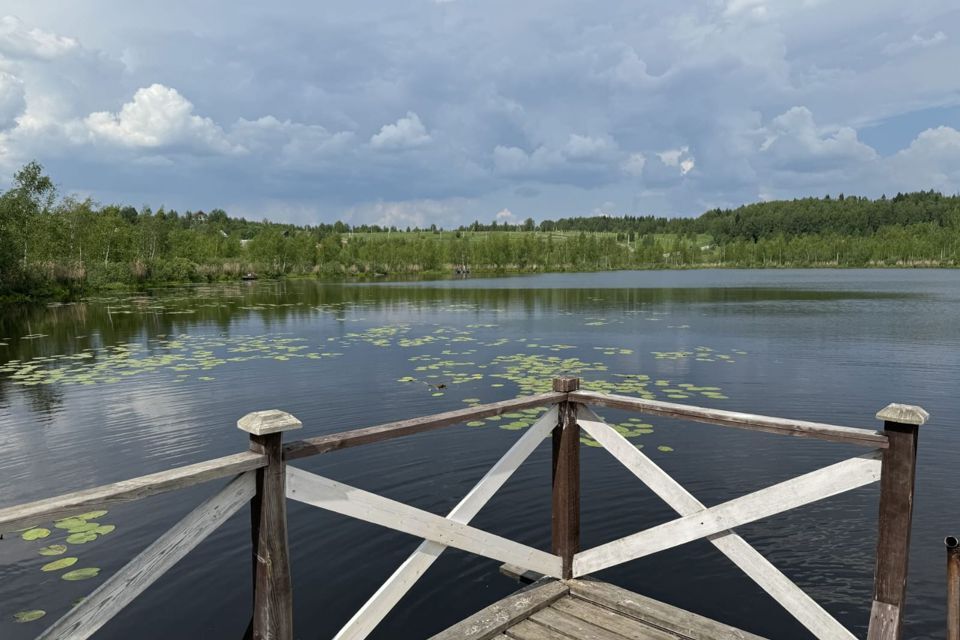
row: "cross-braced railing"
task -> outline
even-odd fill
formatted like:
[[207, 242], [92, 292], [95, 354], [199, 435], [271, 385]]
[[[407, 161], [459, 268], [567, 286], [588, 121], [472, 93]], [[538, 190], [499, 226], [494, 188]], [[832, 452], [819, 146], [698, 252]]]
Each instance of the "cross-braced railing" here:
[[[302, 426], [296, 418], [280, 411], [255, 412], [238, 421], [238, 426], [251, 434], [249, 452], [25, 505], [0, 509], [0, 531], [8, 531], [45, 518], [66, 517], [100, 505], [132, 500], [239, 473], [225, 488], [203, 503], [48, 629], [41, 638], [88, 638], [248, 501], [251, 505], [255, 586], [249, 638], [292, 639], [292, 600], [286, 526], [286, 498], [417, 536], [424, 541], [335, 636], [335, 640], [365, 639], [448, 546], [563, 580], [578, 577], [705, 537], [819, 639], [851, 639], [853, 635], [734, 531], [737, 527], [875, 482], [881, 483], [874, 593], [867, 640], [898, 640], [903, 618], [918, 429], [929, 417], [920, 407], [892, 404], [876, 415], [885, 422], [882, 432], [580, 391], [577, 378], [556, 378], [553, 392], [283, 444], [282, 432]], [[594, 412], [595, 405], [714, 424], [859, 445], [872, 449], [866, 453], [708, 508]], [[526, 408], [549, 407], [445, 518], [286, 464], [291, 460], [399, 437]], [[679, 514], [677, 519], [590, 549], [580, 550], [580, 433], [589, 435]], [[470, 526], [471, 520], [548, 435], [553, 437], [552, 545], [549, 553]]]

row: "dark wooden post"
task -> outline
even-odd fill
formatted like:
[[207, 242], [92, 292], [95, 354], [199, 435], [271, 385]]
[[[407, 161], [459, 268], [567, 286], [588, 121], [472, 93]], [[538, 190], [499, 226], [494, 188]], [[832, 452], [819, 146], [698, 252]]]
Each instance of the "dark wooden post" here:
[[880, 498], [873, 602], [867, 640], [898, 640], [901, 634], [907, 578], [915, 477], [918, 429], [930, 416], [920, 407], [898, 404], [891, 404], [879, 412], [876, 417], [884, 421], [884, 433], [888, 439], [890, 447], [883, 452], [880, 485]]
[[[580, 465], [579, 461], [580, 441], [580, 429], [576, 421], [577, 415], [577, 404], [572, 402], [560, 402], [559, 407], [559, 421], [552, 433], [552, 551], [563, 559], [562, 576], [565, 580], [572, 578], [572, 564], [574, 554], [579, 550], [580, 536]], [[579, 389], [579, 378], [573, 377], [553, 378], [553, 391], [558, 392], [571, 392]]]
[[957, 537], [947, 536], [944, 541], [947, 553], [947, 640], [960, 640], [960, 541]]
[[282, 449], [282, 432], [300, 428], [303, 424], [293, 416], [278, 409], [251, 413], [238, 420], [238, 428], [250, 434], [250, 451], [268, 455], [269, 465], [257, 470], [256, 486], [257, 492], [251, 502], [254, 578], [253, 616], [249, 635], [255, 640], [293, 640], [292, 591], [289, 562], [286, 514], [285, 471]]

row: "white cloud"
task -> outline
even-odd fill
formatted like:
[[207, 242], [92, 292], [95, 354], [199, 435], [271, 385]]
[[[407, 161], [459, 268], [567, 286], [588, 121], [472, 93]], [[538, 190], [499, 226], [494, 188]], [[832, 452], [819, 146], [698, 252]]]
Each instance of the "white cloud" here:
[[616, 143], [608, 137], [594, 137], [575, 134], [571, 134], [566, 144], [563, 149], [563, 155], [567, 158], [573, 160], [581, 160], [600, 159], [616, 151], [617, 147]]
[[95, 140], [100, 140], [124, 147], [154, 149], [173, 147], [181, 147], [220, 153], [228, 153], [240, 150], [228, 141], [222, 129], [210, 119], [193, 114], [193, 104], [174, 89], [160, 84], [154, 84], [136, 91], [131, 102], [124, 104], [118, 113], [96, 112], [89, 115], [84, 122]]
[[760, 152], [777, 167], [788, 171], [801, 172], [812, 172], [836, 169], [855, 163], [869, 162], [877, 158], [875, 150], [858, 139], [857, 132], [850, 127], [837, 127], [822, 129], [816, 125], [812, 112], [806, 107], [796, 106], [776, 117], [765, 130], [766, 138], [760, 146]]
[[229, 139], [237, 145], [251, 152], [280, 155], [285, 161], [297, 165], [334, 156], [347, 150], [355, 138], [355, 134], [349, 130], [332, 133], [322, 126], [293, 122], [289, 120], [282, 121], [273, 116], [265, 116], [255, 120], [239, 119], [229, 131]]
[[499, 223], [516, 224], [517, 221], [512, 211], [507, 208], [503, 208], [495, 214], [495, 220]]
[[77, 49], [79, 45], [78, 41], [72, 38], [62, 36], [36, 28], [27, 29], [21, 20], [14, 16], [9, 16], [0, 17], [0, 52], [15, 58], [31, 58], [51, 60]]
[[900, 151], [886, 161], [888, 172], [888, 184], [897, 186], [898, 190], [928, 189], [933, 188], [948, 193], [956, 193], [960, 188], [960, 132], [946, 125], [922, 131], [908, 147]]
[[633, 153], [622, 163], [621, 168], [624, 173], [631, 176], [638, 177], [642, 175], [646, 162], [645, 156], [641, 153]]
[[383, 125], [378, 133], [373, 135], [370, 140], [370, 144], [375, 148], [392, 149], [409, 148], [421, 146], [431, 141], [431, 137], [416, 113], [408, 111], [406, 115], [392, 124]]
[[755, 18], [764, 18], [767, 14], [766, 0], [728, 0], [725, 5], [723, 13], [724, 16], [730, 18], [745, 16]]
[[947, 39], [946, 34], [942, 31], [938, 31], [927, 38], [918, 33], [913, 34], [913, 36], [905, 41], [891, 43], [885, 46], [884, 53], [893, 56], [915, 49], [924, 49], [933, 47], [944, 43]]
[[23, 83], [18, 77], [0, 70], [0, 131], [16, 125], [16, 118], [23, 113], [26, 107], [25, 95]]
[[695, 168], [695, 158], [689, 154], [689, 146], [683, 146], [677, 149], [671, 149], [657, 153], [662, 164], [668, 167], [673, 167], [678, 168], [681, 175], [685, 175]]

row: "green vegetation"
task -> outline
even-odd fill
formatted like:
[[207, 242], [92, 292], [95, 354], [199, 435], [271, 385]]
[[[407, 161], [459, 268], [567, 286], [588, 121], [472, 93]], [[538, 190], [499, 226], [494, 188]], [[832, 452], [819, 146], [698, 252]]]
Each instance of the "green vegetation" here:
[[339, 276], [439, 274], [468, 269], [472, 273], [501, 273], [690, 267], [919, 266], [956, 266], [960, 260], [960, 197], [930, 192], [899, 194], [893, 198], [827, 197], [751, 204], [731, 210], [712, 210], [696, 218], [605, 216], [545, 220], [537, 225], [531, 218], [519, 225], [473, 223], [453, 230], [384, 228], [373, 225], [350, 226], [341, 222], [308, 226], [246, 221], [217, 208], [208, 213], [97, 204], [88, 199], [58, 198], [53, 182], [34, 161], [15, 174], [12, 188], [0, 195], [0, 296], [12, 298], [68, 297], [106, 286], [237, 279], [249, 271], [265, 277], [293, 275]]

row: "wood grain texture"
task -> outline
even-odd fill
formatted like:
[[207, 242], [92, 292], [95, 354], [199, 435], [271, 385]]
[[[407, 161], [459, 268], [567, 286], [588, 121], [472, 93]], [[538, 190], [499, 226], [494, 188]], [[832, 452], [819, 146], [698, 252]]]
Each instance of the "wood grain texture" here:
[[232, 476], [264, 466], [267, 462], [266, 456], [248, 452], [244, 452], [161, 472], [20, 505], [0, 509], [0, 532], [13, 531], [114, 504], [133, 501], [154, 495], [191, 486], [215, 479]]
[[[736, 533], [728, 530], [709, 537], [709, 541], [808, 629], [817, 638], [835, 640], [854, 640], [855, 636]], [[694, 514], [704, 510], [706, 506], [698, 500], [636, 447], [598, 417], [589, 408], [583, 407], [580, 412], [580, 426], [665, 502], [683, 516]]]
[[600, 581], [575, 579], [566, 581], [572, 596], [591, 602], [651, 624], [684, 638], [695, 640], [765, 640], [761, 637], [711, 619]]
[[752, 430], [852, 444], [874, 448], [887, 448], [887, 440], [885, 434], [870, 430], [728, 411], [624, 396], [583, 391], [570, 393], [569, 400], [590, 405], [637, 411], [643, 413]]
[[[346, 624], [335, 636], [335, 640], [360, 640], [367, 637], [433, 563], [446, 548], [443, 544], [427, 540], [423, 542]], [[469, 523], [490, 499], [498, 491], [552, 430], [558, 419], [558, 409], [554, 407], [527, 429], [512, 447], [506, 452], [448, 515], [448, 519], [464, 524]]]
[[877, 452], [871, 452], [818, 470], [672, 521], [579, 553], [574, 558], [574, 575], [578, 577], [718, 533], [875, 482], [879, 478], [880, 466]]
[[[562, 575], [565, 579], [573, 577], [573, 557], [579, 551], [580, 541], [580, 428], [577, 422], [577, 404], [563, 401], [559, 406], [559, 421], [552, 434], [552, 552], [562, 558], [563, 564]], [[555, 390], [573, 391], [579, 388], [579, 378], [557, 378], [552, 381]]]
[[247, 472], [236, 478], [217, 494], [205, 501], [90, 594], [79, 604], [56, 622], [40, 636], [40, 640], [82, 640], [91, 636], [186, 555], [226, 520], [248, 502], [255, 492], [254, 472]]
[[899, 640], [900, 636], [901, 618], [901, 609], [895, 605], [874, 600], [872, 605], [868, 631], [867, 640]]
[[448, 519], [441, 516], [292, 467], [287, 467], [287, 496], [292, 499], [439, 543], [489, 558], [530, 568], [551, 577], [559, 577], [561, 569], [560, 557]]
[[282, 431], [264, 435], [250, 435], [250, 449], [262, 452], [269, 460], [269, 465], [256, 471], [256, 499], [251, 502], [252, 530], [255, 534], [252, 552], [254, 580], [253, 613], [251, 631], [253, 640], [293, 640], [293, 606], [288, 544], [286, 509], [286, 472], [283, 457]]
[[551, 608], [577, 618], [614, 633], [623, 638], [650, 640], [676, 640], [676, 636], [631, 617], [585, 600], [568, 596], [553, 603]]
[[467, 619], [430, 638], [430, 640], [487, 640], [496, 636], [522, 620], [526, 619], [568, 593], [568, 588], [564, 583], [549, 579], [518, 592], [489, 606]]
[[454, 425], [468, 421], [502, 414], [520, 409], [542, 406], [557, 403], [566, 399], [566, 394], [551, 392], [489, 404], [481, 405], [443, 413], [387, 423], [375, 426], [352, 430], [289, 443], [284, 448], [286, 460], [292, 460], [346, 448], [379, 442]]
[[[902, 613], [905, 604], [914, 493], [918, 431], [918, 425], [886, 422], [884, 431], [891, 445], [884, 453], [880, 486], [880, 498], [874, 588], [874, 601], [893, 606], [899, 613], [894, 637], [899, 638]], [[871, 618], [868, 638], [880, 638], [873, 626], [884, 624], [882, 618]]]

